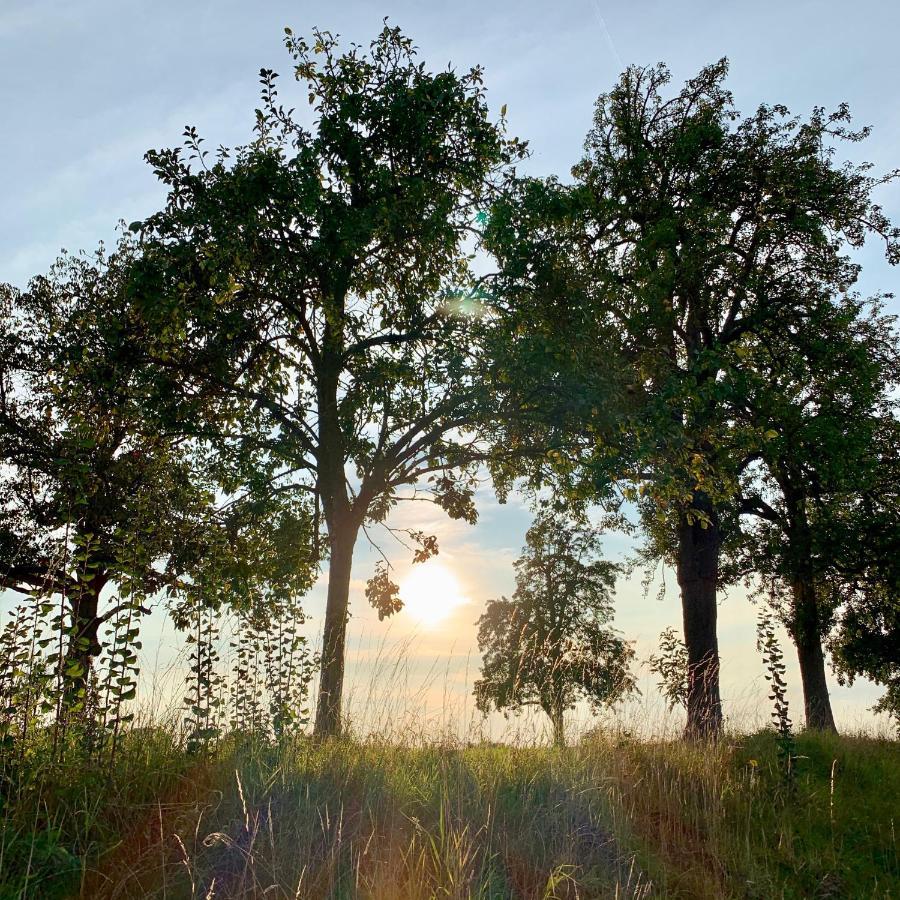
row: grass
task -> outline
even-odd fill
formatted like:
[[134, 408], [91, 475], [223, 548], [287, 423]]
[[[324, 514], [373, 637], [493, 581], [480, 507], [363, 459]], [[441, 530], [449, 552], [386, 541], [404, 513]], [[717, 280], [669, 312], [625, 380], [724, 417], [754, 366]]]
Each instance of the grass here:
[[317, 744], [302, 739], [281, 748], [231, 739], [210, 760], [188, 756], [165, 728], [143, 728], [126, 735], [113, 766], [81, 766], [75, 753], [58, 765], [48, 765], [38, 743], [24, 759], [7, 759], [3, 765], [0, 898], [225, 898], [541, 898], [648, 897], [719, 898], [900, 897], [900, 860], [894, 818], [900, 808], [900, 755], [896, 741], [801, 733], [794, 780], [783, 777], [771, 732], [727, 739], [713, 746], [595, 734], [570, 749], [364, 741]]

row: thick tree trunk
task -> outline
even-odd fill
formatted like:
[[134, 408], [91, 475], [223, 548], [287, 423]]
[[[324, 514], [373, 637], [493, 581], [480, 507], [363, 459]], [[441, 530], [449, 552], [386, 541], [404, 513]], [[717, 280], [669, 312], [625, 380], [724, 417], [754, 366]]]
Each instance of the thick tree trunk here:
[[319, 436], [317, 487], [325, 515], [329, 538], [329, 573], [320, 667], [319, 691], [314, 732], [317, 738], [340, 736], [342, 724], [342, 694], [344, 673], [346, 632], [349, 613], [349, 587], [354, 547], [363, 516], [354, 513], [346, 482], [344, 467], [347, 459], [338, 401], [340, 375], [343, 363], [343, 313], [345, 293], [339, 290], [334, 297], [335, 308], [341, 312], [333, 321], [326, 316], [320, 361], [317, 366], [318, 386]]
[[721, 539], [718, 518], [709, 498], [703, 492], [696, 492], [691, 508], [703, 513], [708, 521], [702, 521], [695, 516], [689, 517], [687, 511], [681, 514], [678, 527], [677, 577], [681, 591], [685, 644], [689, 658], [686, 736], [693, 738], [716, 737], [722, 730], [722, 716], [719, 683], [719, 656], [717, 638], [717, 585]]
[[335, 521], [330, 539], [329, 574], [320, 673], [320, 681], [315, 726], [316, 737], [339, 736], [342, 723], [342, 709], [341, 705], [344, 671], [345, 643], [348, 618], [349, 590], [353, 553], [359, 527], [353, 522]]
[[808, 729], [837, 732], [832, 710], [826, 677], [825, 660], [822, 644], [818, 603], [814, 584], [805, 580], [795, 581], [793, 588], [794, 600], [794, 619], [791, 630], [797, 649], [803, 690], [806, 724]]

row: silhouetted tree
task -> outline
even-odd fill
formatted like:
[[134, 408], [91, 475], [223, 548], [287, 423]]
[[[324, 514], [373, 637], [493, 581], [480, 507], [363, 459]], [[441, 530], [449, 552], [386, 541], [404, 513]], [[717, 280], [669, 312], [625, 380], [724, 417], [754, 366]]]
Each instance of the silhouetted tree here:
[[173, 421], [145, 355], [154, 335], [130, 302], [127, 285], [137, 255], [133, 243], [124, 239], [113, 253], [61, 258], [47, 276], [34, 277], [24, 291], [0, 285], [0, 586], [20, 592], [62, 598], [65, 618], [56, 623], [66, 647], [63, 665], [68, 705], [81, 704], [91, 668], [102, 648], [102, 627], [115, 618], [126, 597], [144, 602], [159, 592], [169, 595], [175, 613], [186, 603], [250, 603], [267, 593], [301, 595], [312, 579], [308, 510], [284, 498], [261, 500], [243, 492], [217, 499], [223, 484], [198, 438]]
[[[867, 131], [851, 132], [845, 106], [830, 115], [817, 108], [806, 122], [790, 116], [783, 106], [765, 106], [742, 120], [724, 86], [725, 60], [706, 68], [673, 97], [662, 96], [670, 77], [664, 66], [628, 69], [613, 90], [599, 97], [584, 159], [573, 169], [574, 185], [527, 180], [494, 207], [486, 241], [499, 260], [498, 293], [511, 299], [510, 329], [545, 335], [554, 330], [552, 367], [558, 380], [585, 386], [589, 393], [567, 401], [559, 393], [529, 394], [526, 402], [559, 410], [572, 423], [568, 439], [551, 425], [557, 415], [528, 416], [523, 427], [501, 439], [535, 441], [544, 433], [561, 440], [553, 458], [543, 461], [577, 498], [609, 495], [611, 482], [623, 484], [626, 499], [648, 498], [656, 529], [670, 538], [666, 554], [677, 570], [689, 667], [687, 733], [694, 736], [716, 735], [721, 729], [717, 611], [723, 513], [735, 495], [740, 474], [767, 441], [763, 429], [736, 425], [729, 414], [746, 354], [757, 338], [776, 333], [788, 338], [807, 327], [810, 306], [851, 286], [858, 271], [845, 252], [872, 232], [885, 238], [889, 260], [896, 263], [898, 233], [871, 199], [872, 190], [884, 180], [870, 176], [868, 166], [836, 165], [831, 151], [835, 141], [861, 141]], [[527, 370], [531, 355], [516, 368]]]
[[838, 509], [831, 509], [821, 553], [833, 562], [819, 588], [826, 602], [837, 610], [834, 626], [828, 640], [834, 667], [841, 682], [864, 676], [888, 689], [875, 708], [887, 713], [900, 723], [900, 564], [900, 459], [896, 450], [900, 443], [900, 424], [895, 409], [892, 415], [878, 420], [863, 476]]
[[[823, 644], [847, 600], [862, 586], [872, 563], [859, 564], [853, 545], [862, 542], [882, 560], [874, 564], [881, 569], [897, 550], [884, 545], [884, 536], [898, 530], [897, 505], [892, 523], [885, 516], [864, 522], [854, 511], [872, 494], [885, 495], [882, 489], [886, 428], [896, 432], [891, 394], [897, 382], [898, 348], [891, 321], [854, 297], [843, 297], [811, 309], [806, 327], [789, 337], [774, 333], [748, 346], [754, 369], [744, 368], [744, 389], [736, 397], [735, 416], [766, 430], [767, 437], [754, 464], [743, 475], [739, 510], [752, 523], [734, 544], [747, 574], [758, 580], [797, 647], [803, 690], [807, 727], [835, 731], [827, 684]], [[855, 520], [855, 530], [848, 529], [848, 515]]]
[[[483, 410], [484, 382], [472, 354], [479, 325], [477, 297], [464, 290], [469, 278], [466, 241], [489, 194], [492, 174], [521, 153], [488, 118], [480, 71], [429, 73], [399, 30], [386, 27], [366, 52], [355, 44], [343, 53], [331, 33], [316, 31], [312, 46], [288, 32], [285, 44], [294, 60], [296, 78], [307, 87], [313, 122], [278, 103], [274, 72], [262, 70], [262, 98], [252, 142], [231, 154], [222, 148], [210, 161], [193, 129], [186, 133], [193, 163], [178, 150], [151, 152], [147, 158], [170, 191], [167, 208], [138, 225], [148, 262], [137, 288], [171, 342], [167, 363], [185, 382], [255, 406], [259, 442], [280, 466], [281, 490], [301, 491], [321, 505], [328, 537], [328, 584], [316, 729], [319, 736], [339, 733], [350, 576], [354, 546], [361, 527], [385, 520], [401, 488], [422, 482], [449, 515], [474, 521], [472, 466], [479, 458], [464, 431]], [[397, 608], [396, 586], [381, 572], [370, 585], [369, 598], [383, 615]]]
[[608, 626], [613, 616], [612, 592], [618, 567], [600, 558], [600, 539], [596, 530], [544, 507], [528, 531], [522, 556], [516, 561], [516, 588], [511, 599], [492, 600], [479, 620], [478, 641], [483, 660], [480, 679], [474, 685], [479, 710], [517, 710], [529, 705], [539, 706], [551, 719], [555, 745], [565, 744], [564, 713], [582, 698], [597, 707], [614, 703], [635, 687], [629, 668], [634, 649]]

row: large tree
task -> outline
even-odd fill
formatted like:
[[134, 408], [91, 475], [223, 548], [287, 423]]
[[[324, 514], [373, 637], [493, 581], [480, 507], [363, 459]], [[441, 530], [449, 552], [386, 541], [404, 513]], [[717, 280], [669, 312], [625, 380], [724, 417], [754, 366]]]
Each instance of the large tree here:
[[212, 497], [210, 482], [201, 479], [186, 446], [148, 428], [140, 397], [139, 337], [125, 311], [124, 285], [132, 258], [131, 247], [124, 246], [110, 256], [60, 258], [48, 276], [35, 277], [22, 292], [5, 284], [0, 290], [3, 306], [0, 363], [0, 549], [0, 586], [20, 592], [63, 596], [68, 616], [65, 670], [71, 682], [70, 700], [78, 695], [101, 646], [101, 625], [115, 615], [116, 603], [101, 606], [101, 593], [115, 582], [139, 583], [146, 595], [172, 584], [174, 554], [184, 555], [205, 528]]
[[[322, 509], [327, 534], [328, 582], [316, 727], [319, 736], [339, 733], [352, 554], [361, 528], [385, 519], [404, 487], [424, 489], [453, 517], [474, 520], [472, 469], [478, 457], [465, 427], [482, 413], [484, 385], [473, 351], [480, 325], [477, 298], [467, 289], [470, 238], [480, 209], [486, 205], [494, 173], [517, 156], [521, 148], [489, 120], [480, 70], [428, 72], [401, 31], [386, 27], [367, 50], [353, 44], [343, 52], [332, 34], [316, 31], [312, 46], [287, 32], [286, 43], [311, 111], [304, 116], [279, 104], [273, 71], [261, 71], [262, 98], [252, 142], [232, 152], [222, 149], [210, 160], [192, 129], [186, 133], [191, 159], [178, 149], [148, 153], [149, 162], [170, 191], [166, 208], [135, 227], [142, 235], [146, 266], [135, 286], [172, 346], [158, 362], [178, 372], [182, 383], [254, 404], [254, 438], [278, 464], [272, 476], [279, 490], [304, 492]], [[382, 572], [366, 592], [383, 615], [398, 608], [396, 588]], [[435, 543], [424, 540], [419, 558], [435, 550]]]
[[838, 678], [843, 682], [863, 675], [888, 689], [875, 708], [891, 715], [900, 725], [900, 457], [897, 452], [900, 441], [900, 419], [897, 414], [895, 381], [892, 413], [878, 420], [868, 448], [865, 468], [855, 490], [830, 509], [822, 539], [821, 555], [832, 562], [818, 587], [827, 604], [836, 609], [835, 624], [827, 642]]
[[[66, 619], [57, 623], [66, 646], [63, 668], [68, 704], [82, 704], [84, 686], [102, 646], [104, 624], [114, 619], [121, 602], [148, 601], [161, 591], [180, 608], [187, 602], [219, 603], [225, 595], [245, 604], [263, 591], [297, 594], [309, 584], [310, 555], [307, 551], [309, 514], [301, 507], [239, 491], [222, 500], [220, 476], [231, 467], [206, 455], [195, 428], [175, 422], [168, 380], [160, 382], [143, 358], [154, 337], [130, 300], [127, 286], [137, 254], [133, 242], [123, 239], [113, 253], [61, 257], [47, 276], [34, 277], [23, 291], [0, 285], [0, 587], [23, 593], [62, 597]], [[247, 570], [248, 555], [253, 557], [254, 572]]]
[[[602, 393], [595, 395], [569, 454], [568, 468], [582, 468], [590, 485], [631, 480], [652, 502], [660, 530], [667, 530], [681, 593], [685, 642], [689, 659], [688, 734], [717, 734], [722, 722], [716, 620], [723, 509], [736, 493], [739, 475], [766, 440], [762, 430], [737, 424], [727, 415], [732, 392], [740, 389], [741, 354], [749, 335], [779, 330], [787, 336], [804, 327], [810, 298], [822, 289], [840, 293], [857, 275], [845, 251], [875, 232], [886, 238], [890, 260], [897, 260], [897, 234], [870, 197], [879, 181], [863, 167], [835, 164], [831, 148], [835, 141], [861, 139], [866, 132], [851, 132], [845, 107], [830, 115], [817, 108], [808, 120], [792, 119], [782, 106], [766, 106], [741, 119], [724, 84], [725, 60], [704, 70], [671, 97], [663, 96], [670, 77], [664, 66], [628, 69], [613, 90], [599, 97], [583, 160], [573, 169], [575, 184], [526, 182], [515, 200], [501, 202], [494, 210], [488, 242], [501, 261], [500, 288], [518, 297], [531, 290], [530, 323], [569, 322], [573, 344], [581, 321], [589, 333], [613, 336], [589, 344], [599, 371], [623, 365], [628, 374], [611, 380], [613, 417], [605, 413]], [[579, 374], [587, 370], [583, 352], [575, 352]], [[556, 362], [563, 372], [569, 365], [562, 353]], [[542, 267], [530, 265], [537, 247]]]
[[515, 564], [516, 587], [512, 597], [490, 601], [479, 621], [478, 639], [482, 660], [481, 677], [474, 685], [479, 709], [518, 710], [531, 705], [540, 707], [551, 720], [555, 745], [565, 744], [564, 714], [581, 698], [595, 707], [613, 704], [635, 688], [629, 666], [635, 651], [610, 625], [613, 614], [612, 595], [618, 567], [601, 558], [600, 533], [586, 523], [573, 520], [546, 506], [540, 511], [526, 535], [526, 546]]
[[[742, 391], [736, 395], [735, 416], [765, 430], [767, 437], [756, 460], [744, 471], [738, 509], [751, 523], [732, 544], [745, 571], [761, 585], [769, 603], [775, 607], [797, 648], [808, 728], [836, 730], [827, 685], [823, 643], [850, 596], [864, 585], [873, 566], [881, 572], [897, 549], [885, 546], [884, 536], [897, 531], [897, 516], [862, 517], [856, 510], [866, 506], [866, 497], [883, 500], [886, 430], [896, 432], [891, 394], [897, 383], [898, 349], [890, 320], [852, 295], [838, 298], [822, 297], [818, 307], [812, 309], [803, 329], [788, 337], [779, 331], [756, 336], [743, 347], [754, 367], [744, 366]], [[865, 544], [867, 560], [861, 565], [855, 544]], [[869, 609], [874, 595], [868, 590]]]

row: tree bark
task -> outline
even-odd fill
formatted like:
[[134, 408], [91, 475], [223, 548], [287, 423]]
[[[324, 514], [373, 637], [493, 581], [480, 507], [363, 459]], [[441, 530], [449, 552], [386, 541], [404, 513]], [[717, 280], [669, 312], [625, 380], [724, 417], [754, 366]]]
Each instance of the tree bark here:
[[793, 584], [794, 604], [794, 619], [791, 630], [797, 648], [804, 698], [806, 728], [837, 733], [830, 701], [821, 636], [819, 609], [814, 583], [799, 579]]
[[342, 724], [342, 696], [346, 632], [348, 619], [349, 591], [353, 552], [359, 527], [353, 522], [342, 518], [335, 520], [330, 537], [329, 573], [320, 670], [320, 681], [314, 734], [319, 738], [339, 736]]
[[545, 710], [550, 718], [553, 731], [553, 742], [555, 747], [560, 748], [566, 747], [565, 746], [564, 711], [561, 705], [556, 706], [551, 706], [550, 710]]
[[[677, 577], [681, 592], [685, 644], [689, 658], [686, 737], [707, 738], [719, 736], [722, 728], [722, 716], [719, 683], [719, 657], [717, 637], [717, 587], [721, 538], [718, 516], [707, 494], [697, 491], [694, 496], [691, 510], [681, 512], [678, 527]], [[703, 513], [707, 521], [699, 519], [692, 511]]]
[[329, 572], [321, 657], [319, 690], [314, 733], [319, 738], [340, 736], [342, 724], [342, 697], [345, 647], [353, 550], [362, 518], [355, 518], [346, 482], [344, 467], [347, 457], [338, 403], [339, 379], [342, 366], [344, 293], [338, 292], [334, 299], [335, 310], [334, 321], [326, 316], [321, 355], [317, 370], [318, 386], [319, 436], [317, 484], [325, 515], [329, 538]]

